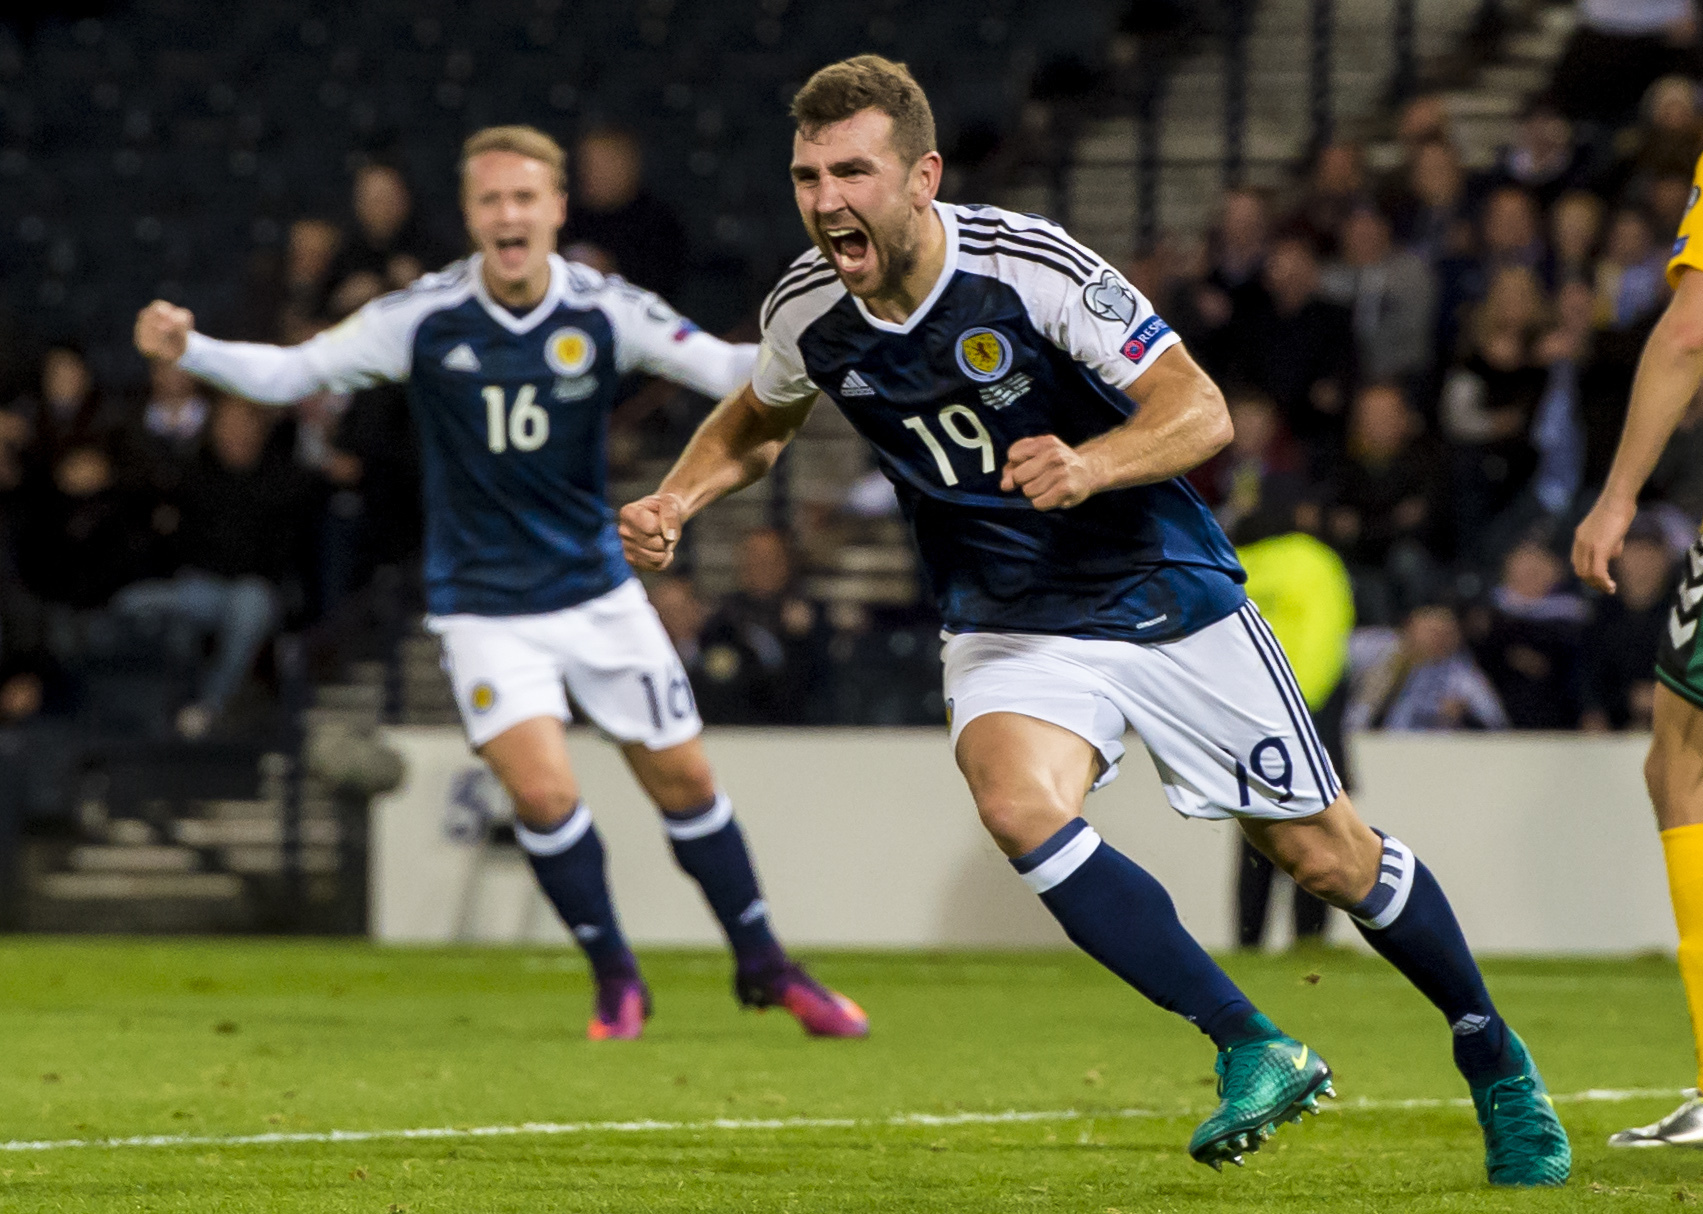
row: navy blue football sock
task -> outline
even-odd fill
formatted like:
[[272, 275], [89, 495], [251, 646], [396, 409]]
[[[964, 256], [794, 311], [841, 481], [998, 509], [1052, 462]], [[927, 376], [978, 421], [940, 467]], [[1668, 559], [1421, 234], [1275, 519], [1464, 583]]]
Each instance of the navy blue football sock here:
[[664, 822], [675, 857], [681, 868], [697, 882], [726, 935], [741, 971], [764, 970], [785, 961], [785, 953], [771, 931], [767, 910], [743, 835], [734, 817], [730, 799], [720, 793], [710, 803], [679, 815], [664, 815]]
[[1220, 1049], [1274, 1037], [1280, 1034], [1181, 925], [1170, 896], [1155, 878], [1109, 845], [1080, 817], [1068, 823], [1038, 848], [1010, 861], [1076, 944], [1158, 1006], [1181, 1015], [1205, 1032]]
[[1480, 1085], [1516, 1072], [1518, 1068], [1506, 1047], [1507, 1028], [1494, 1006], [1450, 904], [1435, 878], [1404, 844], [1385, 835], [1380, 875], [1370, 894], [1350, 911], [1363, 937], [1445, 1015], [1453, 1031], [1455, 1064], [1469, 1083]]
[[534, 832], [517, 822], [515, 835], [527, 855], [540, 885], [583, 950], [598, 980], [638, 977], [638, 966], [620, 929], [606, 880], [604, 849], [588, 808], [582, 802], [562, 824], [547, 833]]

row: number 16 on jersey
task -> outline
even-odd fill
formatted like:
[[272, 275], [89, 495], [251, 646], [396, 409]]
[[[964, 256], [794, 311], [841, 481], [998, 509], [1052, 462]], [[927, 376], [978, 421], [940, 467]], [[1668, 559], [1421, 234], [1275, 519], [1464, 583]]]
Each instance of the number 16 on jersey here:
[[500, 455], [511, 446], [521, 452], [535, 451], [545, 444], [549, 435], [549, 416], [546, 410], [536, 403], [537, 390], [533, 383], [525, 383], [516, 391], [512, 411], [508, 406], [504, 388], [500, 385], [486, 386], [482, 393], [487, 413], [487, 438], [489, 450]]

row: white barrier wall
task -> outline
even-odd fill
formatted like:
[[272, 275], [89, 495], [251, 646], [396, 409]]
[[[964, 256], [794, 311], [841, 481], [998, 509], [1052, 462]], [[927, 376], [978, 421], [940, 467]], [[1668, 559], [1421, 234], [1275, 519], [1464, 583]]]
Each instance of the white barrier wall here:
[[[1676, 944], [1659, 844], [1640, 778], [1646, 737], [1372, 735], [1356, 746], [1358, 801], [1365, 819], [1408, 842], [1445, 885], [1474, 947], [1487, 952], [1616, 953], [1672, 949]], [[752, 842], [778, 930], [799, 945], [897, 947], [1064, 945], [1064, 936], [984, 835], [947, 748], [945, 730], [720, 730], [705, 733], [706, 748]], [[480, 847], [458, 838], [486, 811], [506, 812], [500, 792], [455, 729], [412, 727], [389, 731], [409, 763], [406, 783], [373, 807], [373, 934], [389, 941], [568, 940], [516, 848]], [[569, 743], [582, 786], [609, 849], [610, 875], [626, 930], [638, 944], [716, 945], [721, 939], [695, 887], [675, 867], [657, 819], [612, 746], [576, 728]], [[1233, 826], [1182, 820], [1170, 810], [1135, 738], [1122, 777], [1090, 799], [1086, 813], [1103, 835], [1163, 880], [1187, 925], [1211, 948], [1232, 944]], [[1358, 939], [1342, 916], [1333, 916], [1333, 939]]]

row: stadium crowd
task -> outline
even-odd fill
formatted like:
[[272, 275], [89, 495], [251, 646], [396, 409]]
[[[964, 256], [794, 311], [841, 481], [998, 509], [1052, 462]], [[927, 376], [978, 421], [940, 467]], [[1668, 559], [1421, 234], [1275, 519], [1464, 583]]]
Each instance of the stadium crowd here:
[[1326, 146], [1291, 194], [1230, 190], [1205, 241], [1166, 241], [1132, 267], [1132, 276], [1227, 390], [1237, 432], [1231, 448], [1192, 476], [1235, 540], [1289, 530], [1307, 531], [1335, 549], [1350, 573], [1358, 625], [1351, 648], [1352, 722], [1362, 728], [1621, 729], [1649, 723], [1653, 662], [1674, 574], [1703, 517], [1703, 408], [1694, 408], [1664, 459], [1622, 559], [1619, 596], [1594, 600], [1581, 593], [1564, 562], [1573, 527], [1594, 499], [1613, 455], [1640, 349], [1669, 296], [1663, 274], [1673, 232], [1694, 196], [1691, 177], [1703, 139], [1695, 80], [1670, 74], [1634, 95], [1634, 114], [1602, 113], [1559, 90], [1531, 100], [1492, 168], [1467, 171], [1440, 96], [1418, 96], [1399, 115], [1400, 163], [1373, 173], [1358, 145]]
[[[1619, 596], [1593, 600], [1578, 591], [1561, 555], [1610, 462], [1641, 343], [1665, 303], [1668, 242], [1688, 204], [1703, 128], [1696, 82], [1661, 75], [1622, 112], [1597, 112], [1567, 90], [1565, 59], [1554, 91], [1532, 102], [1491, 170], [1466, 169], [1439, 96], [1414, 98], [1399, 116], [1400, 164], [1375, 173], [1354, 143], [1326, 146], [1291, 190], [1231, 189], [1205, 239], [1165, 238], [1126, 268], [1228, 393], [1237, 434], [1231, 447], [1191, 477], [1237, 543], [1302, 531], [1329, 545], [1348, 571], [1355, 613], [1349, 721], [1361, 728], [1621, 729], [1649, 722], [1652, 661], [1677, 563], [1703, 520], [1703, 406], [1693, 410], [1663, 463], [1621, 561]], [[308, 677], [395, 635], [371, 626], [417, 609], [418, 483], [406, 403], [400, 388], [314, 396], [281, 413], [211, 390], [171, 366], [154, 366], [144, 391], [125, 393], [96, 382], [74, 339], [46, 342], [36, 388], [0, 410], [0, 726], [83, 712], [90, 655], [121, 652], [124, 638], [180, 660], [181, 686], [160, 715], [185, 737], [240, 726], [289, 664]], [[659, 609], [694, 675], [707, 720], [729, 722], [911, 722], [925, 698], [882, 709], [847, 687], [882, 687], [895, 660], [912, 672], [932, 633], [926, 612], [855, 621], [803, 592], [799, 536], [765, 528], [744, 539], [732, 597], [707, 600], [687, 575], [652, 586]], [[347, 217], [303, 216], [290, 226], [281, 257], [248, 270], [241, 314], [207, 319], [224, 333], [294, 343], [455, 255], [453, 216], [419, 216], [399, 170], [374, 161], [358, 168]], [[567, 254], [669, 294], [686, 262], [684, 230], [668, 206], [644, 190], [638, 144], [619, 130], [597, 129], [577, 143]], [[635, 384], [636, 407], [617, 412], [616, 457], [661, 453], [682, 429]], [[861, 484], [846, 511], [865, 517], [893, 507]]]

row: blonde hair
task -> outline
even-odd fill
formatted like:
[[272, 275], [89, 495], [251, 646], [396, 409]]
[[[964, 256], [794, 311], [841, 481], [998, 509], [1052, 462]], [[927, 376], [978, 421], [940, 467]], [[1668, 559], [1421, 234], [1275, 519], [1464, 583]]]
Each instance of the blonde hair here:
[[530, 125], [504, 125], [483, 128], [467, 138], [463, 145], [459, 167], [464, 182], [468, 164], [475, 156], [494, 151], [508, 151], [543, 163], [549, 167], [557, 190], [566, 189], [566, 158], [562, 147], [548, 134]]

